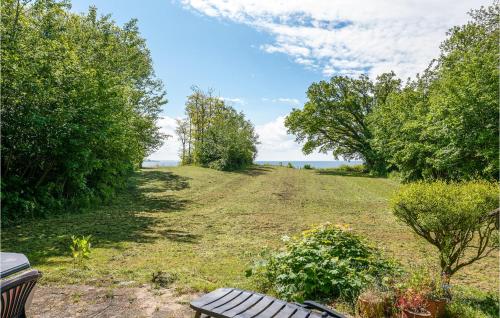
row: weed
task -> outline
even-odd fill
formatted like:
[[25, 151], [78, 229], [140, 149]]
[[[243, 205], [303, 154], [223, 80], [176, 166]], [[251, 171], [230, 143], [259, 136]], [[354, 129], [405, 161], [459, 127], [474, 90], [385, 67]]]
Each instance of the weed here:
[[160, 287], [164, 288], [168, 287], [176, 281], [178, 280], [178, 275], [179, 274], [160, 271], [159, 271], [152, 274], [152, 284], [153, 282], [155, 288], [159, 288]]
[[91, 235], [79, 237], [73, 236], [71, 237], [72, 243], [70, 246], [71, 253], [73, 260], [74, 268], [77, 264], [82, 267], [84, 266], [84, 261], [89, 259], [91, 251]]

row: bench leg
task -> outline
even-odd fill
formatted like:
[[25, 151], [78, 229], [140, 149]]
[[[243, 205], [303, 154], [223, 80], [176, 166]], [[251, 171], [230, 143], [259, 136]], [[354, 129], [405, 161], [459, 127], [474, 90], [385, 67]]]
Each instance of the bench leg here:
[[201, 316], [201, 312], [197, 312], [196, 311], [195, 316], [194, 318], [200, 318]]

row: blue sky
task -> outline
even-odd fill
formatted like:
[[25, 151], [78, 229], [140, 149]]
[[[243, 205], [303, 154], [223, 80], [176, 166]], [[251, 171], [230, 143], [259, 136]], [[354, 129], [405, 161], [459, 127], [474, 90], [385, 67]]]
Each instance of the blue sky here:
[[[415, 76], [438, 52], [438, 47], [449, 27], [466, 21], [466, 12], [481, 5], [476, 1], [442, 1], [438, 4], [432, 1], [402, 1], [397, 6], [389, 1], [318, 1], [306, 3], [300, 0], [278, 1], [244, 0], [225, 1], [217, 0], [185, 0], [181, 1], [159, 0], [140, 1], [124, 0], [80, 0], [72, 2], [74, 12], [85, 12], [90, 5], [95, 5], [101, 14], [109, 14], [120, 25], [132, 18], [137, 18], [141, 34], [147, 41], [154, 63], [155, 72], [165, 85], [169, 102], [165, 105], [160, 124], [165, 132], [173, 134], [174, 119], [183, 116], [184, 103], [192, 85], [198, 85], [201, 89], [213, 88], [215, 92], [245, 114], [256, 126], [261, 142], [257, 160], [330, 160], [332, 156], [321, 154], [303, 155], [293, 137], [286, 134], [282, 119], [295, 107], [301, 107], [305, 101], [305, 92], [311, 83], [338, 73], [353, 76], [365, 73], [372, 77], [381, 72], [394, 70], [402, 77]], [[173, 136], [150, 158], [170, 160], [177, 158], [178, 142]]]

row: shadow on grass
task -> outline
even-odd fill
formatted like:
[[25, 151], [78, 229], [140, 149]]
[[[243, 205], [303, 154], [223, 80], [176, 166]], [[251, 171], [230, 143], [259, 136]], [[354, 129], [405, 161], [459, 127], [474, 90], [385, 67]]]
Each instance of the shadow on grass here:
[[191, 243], [196, 243], [199, 241], [200, 237], [199, 235], [192, 234], [188, 232], [180, 230], [171, 230], [167, 229], [163, 231], [160, 231], [160, 235], [168, 239], [176, 242]]
[[252, 176], [257, 176], [262, 175], [274, 170], [274, 168], [269, 166], [255, 165], [254, 165], [244, 169], [232, 171], [232, 172]]
[[162, 192], [166, 190], [177, 191], [184, 189], [189, 187], [189, 178], [177, 175], [171, 172], [166, 171], [152, 170], [143, 169], [140, 173], [140, 177], [137, 178], [138, 186], [142, 188], [142, 192]]
[[90, 209], [86, 212], [53, 216], [46, 219], [28, 220], [21, 225], [3, 229], [1, 235], [2, 251], [17, 252], [26, 254], [32, 265], [43, 264], [49, 261], [48, 258], [56, 256], [69, 255], [69, 247], [72, 235], [92, 235], [92, 246], [97, 247], [104, 247], [111, 246], [119, 248], [121, 242], [148, 243], [163, 237], [186, 243], [194, 242], [197, 238], [189, 234], [166, 230], [162, 233], [154, 230], [155, 226], [163, 226], [161, 218], [156, 217], [153, 213], [174, 213], [182, 211], [190, 201], [178, 197], [172, 192], [181, 190], [189, 187], [188, 178], [182, 177], [166, 171], [141, 171], [131, 178], [130, 186], [117, 196], [112, 204]]

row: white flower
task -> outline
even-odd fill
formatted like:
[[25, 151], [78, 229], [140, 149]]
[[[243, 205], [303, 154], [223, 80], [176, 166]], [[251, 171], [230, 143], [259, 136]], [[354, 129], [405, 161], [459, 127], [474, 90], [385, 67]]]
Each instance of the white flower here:
[[287, 235], [283, 235], [281, 238], [282, 241], [286, 243], [286, 242], [290, 241], [290, 237]]

